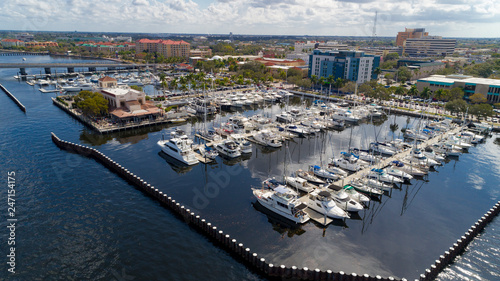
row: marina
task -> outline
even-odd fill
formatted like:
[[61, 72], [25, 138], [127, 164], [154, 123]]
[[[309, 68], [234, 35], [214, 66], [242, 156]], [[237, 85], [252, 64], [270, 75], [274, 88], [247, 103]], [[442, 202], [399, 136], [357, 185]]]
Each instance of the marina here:
[[[345, 220], [327, 218], [316, 211], [308, 211], [310, 221], [298, 226], [285, 221], [272, 213], [261, 210], [251, 192], [251, 186], [259, 188], [262, 180], [269, 177], [279, 178], [301, 169], [305, 171], [313, 164], [326, 168], [329, 160], [352, 147], [367, 148], [369, 143], [375, 141], [376, 131], [382, 131], [377, 141], [401, 137], [399, 132], [392, 134], [388, 129], [390, 123], [397, 122], [400, 128], [405, 127], [406, 116], [391, 116], [379, 122], [363, 121], [342, 131], [330, 130], [300, 138], [275, 128], [271, 130], [284, 136], [282, 147], [273, 149], [262, 147], [262, 141], [258, 144], [251, 133], [240, 134], [254, 144], [251, 156], [234, 159], [215, 158], [215, 162], [201, 162], [201, 154], [196, 157], [201, 163], [187, 167], [179, 167], [160, 156], [157, 144], [163, 134], [178, 128], [183, 129], [189, 137], [194, 137], [200, 127], [222, 124], [239, 113], [249, 118], [255, 115], [274, 117], [285, 109], [279, 103], [258, 107], [249, 107], [243, 111], [222, 112], [211, 120], [173, 125], [148, 126], [102, 134], [89, 130], [78, 122], [70, 122], [67, 113], [52, 105], [53, 101], [47, 96], [23, 83], [1, 81], [27, 106], [51, 123], [34, 129], [34, 133], [42, 135], [52, 131], [74, 145], [64, 145], [76, 151], [85, 147], [84, 155], [107, 154], [109, 166], [119, 165], [134, 174], [135, 187], [145, 181], [159, 191], [147, 191], [154, 198], [159, 198], [160, 191], [167, 202], [181, 218], [170, 220], [169, 214], [157, 209], [152, 200], [131, 188], [124, 188], [122, 179], [104, 171], [100, 165], [81, 157], [51, 148], [48, 138], [33, 141], [35, 145], [43, 144], [48, 153], [48, 161], [59, 163], [70, 159], [69, 170], [59, 166], [36, 167], [54, 178], [38, 184], [37, 196], [42, 199], [45, 193], [62, 197], [65, 201], [98, 208], [93, 211], [109, 225], [112, 219], [102, 214], [109, 212], [127, 222], [126, 212], [117, 215], [113, 209], [125, 203], [138, 224], [152, 234], [159, 242], [154, 247], [168, 248], [160, 237], [189, 237], [188, 244], [206, 243], [205, 236], [191, 234], [192, 229], [183, 227], [186, 218], [211, 240], [215, 244], [241, 258], [251, 271], [229, 258], [225, 261], [237, 269], [229, 271], [240, 279], [248, 278], [234, 271], [255, 273], [262, 278], [300, 278], [308, 280], [400, 280], [430, 280], [451, 261], [456, 257], [477, 232], [476, 219], [490, 212], [478, 225], [486, 226], [485, 221], [497, 222], [493, 215], [495, 210], [486, 209], [498, 203], [491, 193], [497, 178], [495, 167], [495, 133], [456, 158], [448, 158], [443, 165], [432, 168], [423, 179], [414, 179], [399, 185], [370, 203], [369, 207]], [[106, 187], [95, 187], [76, 171], [74, 160], [78, 167], [107, 180]], [[331, 183], [342, 187], [370, 170], [366, 169]], [[411, 149], [381, 160], [380, 168], [411, 154]], [[81, 188], [78, 183], [63, 184], [68, 174], [77, 174], [75, 181], [87, 182]], [[165, 255], [148, 248], [157, 255], [150, 261], [156, 266], [163, 263]], [[422, 149], [444, 139], [443, 134], [419, 145]], [[28, 116], [22, 122], [16, 121], [20, 126], [32, 126], [38, 122]], [[476, 188], [471, 179], [483, 178], [482, 190]], [[139, 268], [132, 266], [129, 274], [141, 277]], [[31, 154], [36, 154], [30, 146], [21, 142], [21, 147]], [[129, 260], [137, 255], [120, 251], [116, 256], [126, 256]], [[95, 205], [103, 195], [104, 210]], [[199, 149], [205, 142], [193, 143], [193, 150]], [[409, 124], [416, 130], [418, 121], [412, 119]], [[476, 226], [468, 236], [463, 234], [472, 225]], [[152, 212], [158, 219], [153, 221], [147, 214]], [[156, 226], [139, 219], [145, 216]], [[475, 199], [463, 204], [462, 197]], [[456, 127], [449, 132], [458, 133], [462, 127]], [[209, 255], [226, 257], [224, 252]], [[433, 242], [424, 238], [430, 235], [435, 238]], [[136, 231], [124, 226], [128, 234]], [[166, 233], [166, 228], [175, 229], [173, 233]], [[120, 243], [113, 247], [131, 247]], [[303, 192], [299, 199], [306, 203]], [[184, 250], [179, 250], [179, 256], [186, 254]], [[144, 264], [140, 267], [149, 268], [153, 265]], [[67, 198], [72, 194], [79, 194], [74, 198]], [[478, 155], [488, 156], [483, 161]], [[427, 251], [414, 251], [420, 247]], [[168, 197], [176, 202], [169, 204]], [[82, 204], [81, 200], [93, 200]], [[141, 255], [148, 254], [137, 249]], [[222, 269], [218, 274], [225, 276]], [[140, 203], [127, 203], [132, 200]]]

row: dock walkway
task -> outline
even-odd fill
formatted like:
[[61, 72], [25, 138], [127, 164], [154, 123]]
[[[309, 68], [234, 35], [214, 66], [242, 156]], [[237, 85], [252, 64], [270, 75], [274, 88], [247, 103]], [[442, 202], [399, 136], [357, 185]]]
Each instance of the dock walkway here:
[[[342, 179], [336, 181], [334, 184], [338, 186], [343, 186], [349, 183], [354, 180], [362, 177], [368, 174], [372, 167], [362, 169]], [[411, 153], [412, 149], [408, 149], [404, 151], [396, 154], [390, 157], [384, 159], [376, 165], [383, 168], [389, 165], [392, 161], [399, 160], [407, 156]], [[440, 141], [441, 141], [445, 135], [441, 134], [434, 137], [420, 144], [424, 147], [431, 145]], [[457, 133], [462, 129], [459, 127], [451, 130], [447, 133]]]

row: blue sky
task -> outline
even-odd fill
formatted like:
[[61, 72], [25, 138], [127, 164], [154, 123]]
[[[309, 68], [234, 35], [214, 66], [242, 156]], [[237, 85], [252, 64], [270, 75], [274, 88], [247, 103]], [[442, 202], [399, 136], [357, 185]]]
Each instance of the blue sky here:
[[9, 0], [0, 2], [0, 28], [18, 30], [63, 31], [130, 32], [226, 34], [230, 32], [238, 34], [314, 35], [371, 36], [375, 12], [378, 12], [376, 31], [377, 36], [395, 36], [406, 27], [423, 27], [433, 35], [440, 35], [446, 37], [500, 37], [500, 6], [497, 0], [408, 0], [238, 0], [51, 0]]

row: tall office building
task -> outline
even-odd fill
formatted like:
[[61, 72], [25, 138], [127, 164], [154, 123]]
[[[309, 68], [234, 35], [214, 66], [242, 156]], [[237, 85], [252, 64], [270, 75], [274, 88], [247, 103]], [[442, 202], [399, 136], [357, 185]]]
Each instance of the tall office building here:
[[456, 39], [444, 39], [440, 36], [428, 36], [421, 38], [413, 38], [407, 39], [405, 43], [403, 52], [407, 54], [410, 57], [438, 57], [450, 55], [454, 53], [456, 45]]
[[416, 28], [412, 29], [407, 28], [406, 27], [404, 32], [398, 32], [396, 39], [396, 45], [400, 47], [403, 47], [406, 40], [410, 38], [422, 38], [428, 36], [428, 32], [427, 31], [426, 33], [424, 28]]
[[327, 77], [332, 74], [335, 78], [335, 79], [340, 78], [354, 81], [359, 84], [378, 78], [374, 71], [380, 64], [380, 56], [372, 55], [368, 55], [363, 52], [353, 51], [328, 51], [314, 50], [309, 59], [309, 78], [313, 75], [320, 77]]

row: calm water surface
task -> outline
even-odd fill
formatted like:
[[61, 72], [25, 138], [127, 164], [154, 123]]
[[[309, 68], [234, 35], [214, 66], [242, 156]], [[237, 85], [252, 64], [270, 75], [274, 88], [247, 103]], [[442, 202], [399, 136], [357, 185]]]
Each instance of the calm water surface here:
[[[388, 126], [395, 121], [400, 127], [416, 125], [416, 121], [402, 116], [393, 116], [374, 124], [364, 124], [339, 132], [332, 131], [316, 137], [291, 141], [287, 147], [272, 151], [255, 146], [252, 155], [235, 161], [218, 159], [216, 164], [181, 167], [162, 154], [156, 142], [173, 128], [159, 127], [102, 136], [97, 135], [53, 105], [50, 98], [56, 94], [42, 94], [35, 88], [13, 79], [18, 69], [0, 69], [0, 81], [27, 107], [27, 114], [22, 113], [6, 95], [0, 92], [0, 131], [1, 180], [6, 183], [6, 171], [15, 170], [17, 183], [16, 214], [19, 221], [16, 231], [17, 270], [15, 275], [7, 274], [5, 262], [1, 275], [11, 280], [61, 279], [65, 280], [133, 278], [137, 280], [180, 279], [255, 280], [260, 278], [186, 225], [165, 209], [93, 160], [59, 150], [51, 141], [49, 132], [54, 132], [62, 139], [94, 147], [168, 194], [273, 263], [356, 273], [414, 279], [421, 273], [499, 199], [500, 163], [500, 136], [495, 135], [457, 159], [450, 161], [423, 180], [412, 180], [411, 184], [402, 186], [352, 219], [336, 222], [326, 228], [311, 222], [296, 228], [256, 205], [250, 188], [270, 176], [279, 177], [312, 164], [324, 163], [350, 146], [365, 147], [370, 140], [393, 138]], [[498, 218], [482, 234], [455, 264], [440, 275], [441, 280], [498, 280], [499, 251]], [[272, 115], [280, 111], [280, 105], [244, 112]], [[203, 121], [179, 126], [189, 134], [203, 126]], [[2, 241], [7, 241], [6, 220], [4, 215], [0, 225]], [[225, 121], [229, 114], [207, 122], [206, 126]], [[27, 57], [29, 61], [56, 61], [48, 57]], [[2, 57], [1, 62], [16, 62], [21, 57]], [[0, 252], [7, 254], [7, 243], [1, 243]], [[6, 199], [7, 188], [1, 188], [0, 195]], [[0, 206], [3, 215], [8, 211], [5, 203]]]

